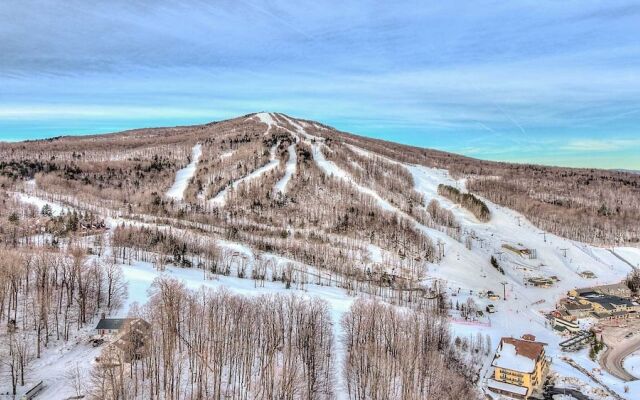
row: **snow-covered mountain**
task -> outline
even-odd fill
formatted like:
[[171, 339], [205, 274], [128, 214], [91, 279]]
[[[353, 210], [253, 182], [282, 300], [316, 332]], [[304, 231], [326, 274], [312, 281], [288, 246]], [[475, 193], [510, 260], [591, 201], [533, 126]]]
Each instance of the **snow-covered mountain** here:
[[[545, 315], [573, 288], [621, 282], [640, 261], [637, 220], [633, 220], [636, 199], [625, 205], [619, 199], [639, 193], [638, 178], [624, 172], [588, 171], [490, 163], [438, 151], [415, 148], [351, 135], [319, 123], [276, 113], [256, 113], [231, 120], [193, 127], [159, 128], [83, 138], [70, 137], [33, 143], [0, 145], [3, 175], [23, 179], [25, 183], [7, 185], [8, 193], [20, 202], [41, 208], [49, 202], [55, 216], [67, 208], [91, 212], [108, 220], [110, 236], [125, 228], [141, 235], [142, 229], [160, 231], [184, 245], [183, 265], [169, 265], [163, 272], [141, 258], [122, 270], [129, 284], [129, 297], [119, 314], [125, 315], [134, 302], [145, 303], [153, 278], [164, 274], [182, 279], [188, 287], [224, 287], [247, 296], [298, 290], [305, 296], [327, 300], [336, 338], [343, 335], [340, 320], [357, 297], [375, 297], [399, 307], [422, 307], [443, 293], [452, 307], [448, 312], [452, 334], [471, 342], [480, 335], [495, 346], [503, 336], [519, 337], [528, 332], [547, 345], [547, 354], [554, 358], [551, 369], [560, 382], [577, 386], [594, 398], [608, 398], [604, 388], [563, 358], [567, 356], [589, 371], [598, 366], [583, 352], [563, 355], [558, 344], [565, 339], [552, 330]], [[627, 384], [603, 371], [598, 380], [621, 396], [640, 396], [640, 386]], [[479, 391], [489, 373], [493, 347], [479, 357]], [[456, 304], [482, 309], [493, 303], [496, 313], [464, 318]], [[53, 363], [78, 361], [74, 352], [38, 361], [42, 368]], [[527, 193], [514, 188], [519, 175], [536, 182]], [[216, 257], [216, 268], [228, 263], [227, 273], [211, 272], [208, 256]], [[337, 373], [336, 397], [345, 397], [342, 374]], [[510, 208], [516, 193], [532, 203]], [[290, 267], [287, 286], [274, 281]], [[157, 247], [143, 247], [145, 252], [173, 255]], [[261, 286], [255, 284], [260, 273], [273, 277]], [[564, 190], [555, 186], [558, 175], [567, 181]], [[135, 245], [131, 236], [120, 244], [123, 248]], [[489, 290], [500, 295], [501, 300], [488, 300]], [[338, 341], [336, 350], [341, 355], [345, 347]], [[588, 175], [592, 186], [579, 183]], [[215, 256], [205, 248], [216, 248]]]

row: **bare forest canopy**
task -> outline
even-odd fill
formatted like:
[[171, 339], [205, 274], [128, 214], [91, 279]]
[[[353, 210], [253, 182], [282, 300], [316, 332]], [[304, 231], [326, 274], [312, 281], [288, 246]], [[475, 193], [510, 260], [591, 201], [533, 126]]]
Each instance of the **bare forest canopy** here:
[[[457, 223], [441, 212], [430, 214], [422, 197], [413, 190], [412, 177], [399, 162], [445, 169], [455, 178], [466, 178], [467, 189], [475, 195], [470, 201], [471, 210], [481, 222], [489, 217], [480, 197], [522, 213], [540, 228], [572, 239], [598, 244], [638, 243], [640, 237], [640, 175], [622, 171], [565, 168], [484, 161], [440, 151], [409, 146], [349, 134], [312, 121], [293, 119], [282, 114], [271, 114], [278, 125], [270, 126], [253, 114], [229, 120], [196, 126], [142, 129], [113, 134], [78, 137], [62, 137], [46, 140], [15, 143], [0, 143], [0, 176], [5, 177], [4, 186], [35, 178], [40, 189], [52, 193], [70, 195], [87, 202], [129, 211], [182, 218], [185, 208], [163, 197], [179, 170], [188, 164], [194, 143], [202, 143], [203, 153], [195, 175], [185, 193], [191, 220], [225, 227], [231, 237], [261, 236], [261, 247], [279, 247], [278, 240], [289, 234], [283, 227], [290, 226], [357, 238], [370, 237], [375, 245], [393, 246], [393, 251], [430, 260], [438, 258], [433, 244], [425, 243], [406, 218], [398, 219], [377, 207], [374, 200], [344, 181], [328, 175], [313, 163], [314, 145], [329, 160], [351, 176], [355, 182], [377, 192], [382, 199], [423, 225], [435, 224], [454, 229]], [[290, 144], [295, 143], [295, 169], [284, 194], [272, 189], [275, 184], [285, 178]], [[273, 148], [278, 165], [253, 179], [224, 191], [233, 183], [270, 164]], [[402, 238], [389, 237], [379, 225], [393, 227]], [[223, 207], [209, 207], [206, 202], [217, 197], [224, 198]], [[353, 148], [363, 149], [379, 156], [374, 158], [363, 156]], [[301, 127], [313, 137], [306, 138], [298, 134]]]

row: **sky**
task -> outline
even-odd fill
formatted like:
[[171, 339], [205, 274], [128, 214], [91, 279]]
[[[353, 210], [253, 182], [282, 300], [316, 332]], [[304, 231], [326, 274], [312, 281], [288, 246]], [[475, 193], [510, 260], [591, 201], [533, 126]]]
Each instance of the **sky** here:
[[14, 141], [63, 135], [108, 132], [137, 127], [167, 126], [202, 123], [260, 111], [282, 112], [296, 117], [317, 120], [349, 132], [486, 159], [580, 167], [640, 169], [640, 3], [636, 1], [549, 0], [471, 1], [363, 1], [151, 0], [1, 0], [0, 5], [0, 140]]

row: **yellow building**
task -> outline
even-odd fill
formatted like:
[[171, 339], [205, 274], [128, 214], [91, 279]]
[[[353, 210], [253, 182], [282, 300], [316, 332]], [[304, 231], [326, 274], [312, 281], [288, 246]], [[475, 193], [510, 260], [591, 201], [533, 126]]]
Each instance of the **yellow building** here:
[[527, 399], [531, 394], [533, 390], [542, 384], [547, 365], [544, 348], [545, 344], [535, 341], [535, 337], [526, 334], [523, 339], [507, 338], [502, 338], [493, 361], [494, 375], [488, 382], [488, 387], [491, 391], [519, 399]]

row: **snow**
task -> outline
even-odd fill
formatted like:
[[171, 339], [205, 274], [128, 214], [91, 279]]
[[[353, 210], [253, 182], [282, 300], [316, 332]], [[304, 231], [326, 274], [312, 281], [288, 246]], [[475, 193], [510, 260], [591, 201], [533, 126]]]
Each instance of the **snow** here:
[[527, 357], [517, 354], [515, 345], [504, 342], [502, 345], [502, 349], [498, 352], [492, 364], [493, 366], [521, 372], [530, 373], [535, 370], [535, 361]]
[[287, 121], [296, 129], [296, 133], [303, 136], [307, 141], [313, 142], [317, 141], [321, 142], [325, 140], [324, 139], [320, 137], [307, 133], [303, 126], [296, 121], [284, 115], [280, 116]]
[[272, 127], [273, 126], [277, 126], [277, 123], [271, 114], [272, 113], [262, 112], [261, 113], [257, 113], [255, 116], [263, 123], [267, 125], [268, 127], [265, 133], [264, 132], [265, 137], [270, 131]]
[[[342, 360], [344, 356], [344, 347], [340, 339], [341, 332], [340, 323], [342, 317], [350, 308], [354, 298], [347, 295], [344, 290], [333, 287], [319, 286], [308, 284], [304, 290], [286, 289], [283, 283], [266, 281], [263, 287], [255, 287], [254, 281], [250, 279], [244, 279], [228, 276], [216, 276], [213, 280], [204, 278], [203, 271], [196, 269], [186, 269], [169, 266], [162, 272], [156, 270], [151, 263], [137, 262], [130, 266], [123, 266], [123, 272], [129, 286], [129, 297], [125, 306], [119, 316], [126, 317], [126, 312], [134, 302], [144, 304], [148, 300], [149, 290], [154, 280], [161, 275], [177, 279], [193, 290], [198, 290], [202, 287], [216, 289], [225, 288], [235, 293], [248, 296], [253, 296], [269, 294], [286, 294], [293, 293], [308, 298], [314, 297], [322, 299], [328, 303], [335, 337], [334, 350], [338, 399], [346, 399], [342, 370]], [[251, 252], [243, 246], [236, 244], [240, 250]]]
[[[235, 189], [243, 182], [245, 182], [260, 176], [265, 173], [273, 169], [279, 165], [280, 160], [276, 158], [276, 152], [279, 142], [270, 149], [270, 160], [268, 163], [245, 176], [233, 182], [230, 186], [231, 188]], [[217, 206], [221, 206], [225, 204], [226, 200], [226, 196], [228, 192], [229, 188], [228, 186], [221, 191], [212, 199], [208, 201], [210, 205]]]
[[319, 144], [316, 143], [312, 145], [312, 152], [314, 160], [320, 169], [326, 174], [348, 182], [354, 186], [359, 192], [373, 197], [381, 208], [388, 211], [399, 212], [395, 207], [381, 197], [373, 190], [358, 184], [348, 173], [337, 166], [336, 164], [329, 160], [327, 160], [322, 151]]
[[[451, 210], [464, 232], [474, 232], [472, 251], [454, 240], [417, 224], [420, 229], [430, 236], [445, 243], [445, 257], [441, 263], [429, 267], [428, 277], [445, 279], [453, 302], [463, 303], [471, 296], [481, 309], [490, 302], [495, 305], [497, 312], [488, 316], [488, 323], [452, 319], [452, 331], [455, 336], [468, 337], [478, 334], [489, 335], [494, 346], [504, 337], [519, 337], [526, 333], [534, 334], [538, 341], [548, 343], [544, 351], [554, 360], [550, 369], [555, 373], [578, 382], [596, 398], [607, 398], [606, 394], [596, 396], [595, 392], [603, 390], [588, 377], [559, 358], [563, 355], [557, 345], [563, 338], [552, 331], [543, 314], [555, 308], [555, 302], [573, 288], [620, 282], [632, 268], [607, 250], [565, 239], [549, 233], [544, 234], [520, 214], [485, 200], [493, 215], [488, 223], [481, 223], [467, 210], [437, 194], [438, 184], [445, 184], [465, 190], [465, 179], [456, 180], [450, 177], [448, 171], [419, 165], [402, 164], [412, 173], [416, 190], [424, 195], [427, 204], [432, 198], [438, 200], [442, 207]], [[633, 383], [624, 383], [605, 372], [600, 372], [599, 380], [624, 396], [624, 385], [631, 386], [631, 393], [640, 394], [640, 385], [636, 388]], [[531, 260], [502, 251], [504, 243], [519, 244], [537, 251], [537, 259]], [[527, 276], [557, 276], [559, 280], [552, 288], [537, 288], [523, 284]], [[598, 369], [599, 365], [590, 360], [586, 350], [571, 354], [578, 364], [584, 366], [587, 370]], [[632, 264], [640, 262], [640, 250], [633, 248], [620, 248], [614, 250]], [[478, 294], [487, 290], [502, 294], [502, 281], [506, 282], [507, 301], [502, 300], [491, 302]], [[344, 179], [349, 179], [343, 172], [337, 170], [320, 158], [320, 163], [324, 170]], [[491, 255], [495, 255], [505, 270], [505, 275], [500, 274], [487, 262]], [[481, 378], [491, 374], [490, 362], [493, 355], [492, 351], [481, 368]], [[578, 273], [588, 269], [596, 274], [596, 279], [583, 279]], [[355, 146], [349, 146], [356, 152], [364, 156], [381, 157]], [[561, 249], [568, 249], [566, 257]], [[486, 382], [486, 378], [479, 380], [481, 384]], [[398, 161], [387, 159], [401, 165]]]
[[640, 248], [628, 247], [617, 247], [613, 249], [614, 252], [623, 258], [632, 265], [633, 265], [637, 268], [640, 268]]
[[184, 168], [178, 171], [173, 185], [166, 194], [167, 197], [172, 198], [178, 201], [182, 201], [184, 198], [184, 193], [188, 186], [189, 182], [194, 175], [197, 169], [197, 165], [202, 153], [202, 148], [201, 144], [197, 144], [192, 148], [191, 162]]
[[38, 210], [42, 210], [43, 207], [48, 204], [51, 208], [53, 216], [58, 216], [69, 211], [69, 208], [62, 205], [58, 203], [45, 200], [39, 197], [22, 193], [15, 193], [15, 198], [19, 201], [25, 204], [29, 204], [35, 206]]
[[[441, 232], [416, 224], [423, 232], [445, 244], [445, 257], [441, 263], [428, 265], [428, 277], [445, 280], [451, 300], [462, 304], [470, 297], [483, 309], [489, 303], [494, 304], [497, 312], [480, 321], [451, 319], [452, 335], [466, 338], [478, 334], [489, 335], [494, 347], [482, 362], [480, 384], [486, 384], [491, 371], [493, 351], [502, 337], [519, 337], [525, 333], [535, 334], [537, 340], [548, 344], [545, 348], [547, 355], [552, 358], [551, 371], [557, 378], [557, 382], [564, 382], [595, 399], [608, 398], [597, 393], [603, 389], [587, 376], [567, 363], [563, 358], [568, 356], [588, 371], [594, 371], [599, 380], [626, 398], [640, 398], [640, 381], [625, 383], [599, 369], [599, 364], [589, 359], [587, 349], [574, 353], [562, 353], [558, 345], [564, 338], [553, 332], [544, 315], [554, 308], [556, 301], [570, 289], [619, 282], [632, 268], [608, 250], [565, 239], [549, 233], [544, 234], [519, 213], [485, 200], [492, 214], [490, 222], [481, 223], [468, 211], [437, 194], [437, 186], [442, 183], [464, 190], [466, 181], [453, 179], [447, 171], [418, 165], [405, 165], [413, 177], [416, 190], [424, 195], [427, 203], [433, 198], [454, 214], [463, 232], [474, 232], [475, 236], [471, 250]], [[221, 276], [206, 280], [203, 271], [196, 269], [184, 269], [168, 266], [164, 272], [157, 271], [149, 263], [135, 263], [122, 269], [129, 284], [129, 299], [120, 313], [124, 316], [133, 302], [143, 303], [148, 300], [148, 290], [155, 278], [161, 275], [176, 277], [192, 289], [203, 287], [225, 287], [237, 293], [250, 296], [269, 293], [291, 293], [279, 282], [265, 282], [265, 288], [256, 288], [252, 280]], [[292, 291], [303, 295], [320, 297], [328, 302], [334, 326], [337, 363], [344, 356], [344, 348], [339, 339], [341, 332], [339, 321], [355, 299], [335, 287], [308, 285], [305, 291]], [[313, 157], [319, 168], [327, 174], [346, 181], [363, 193], [372, 196], [384, 210], [401, 213], [372, 190], [356, 183], [350, 175], [324, 156], [322, 139], [307, 135], [299, 124], [289, 120], [299, 134], [307, 139], [319, 139], [312, 144]], [[517, 244], [537, 250], [537, 259], [530, 260], [501, 250], [504, 243]], [[524, 284], [526, 277], [555, 275], [560, 280], [550, 288], [537, 288]], [[618, 247], [612, 250], [634, 266], [640, 264], [640, 248]], [[268, 164], [233, 183], [231, 187], [237, 187], [241, 182], [263, 174], [278, 165], [274, 147]], [[274, 187], [283, 192], [295, 171], [295, 163], [291, 163], [291, 145], [284, 176]], [[630, 372], [640, 375], [640, 353], [635, 353], [626, 359], [624, 365]], [[479, 293], [491, 290], [502, 295], [503, 286], [499, 282], [506, 282], [507, 300], [489, 301]], [[219, 241], [222, 246], [252, 257], [251, 248], [236, 243]], [[368, 244], [370, 258], [377, 263], [384, 259], [385, 250]], [[34, 196], [15, 194], [21, 201], [41, 207], [47, 202]], [[506, 271], [503, 276], [489, 264], [489, 259], [493, 254]], [[597, 275], [596, 279], [583, 279], [578, 273], [589, 269]], [[354, 151], [367, 156], [380, 157], [353, 146]], [[220, 205], [224, 203], [226, 189], [216, 197]], [[55, 212], [61, 212], [62, 206], [50, 203]], [[519, 365], [521, 360], [511, 360], [503, 357], [501, 362], [513, 362]], [[86, 350], [79, 343], [78, 358]], [[338, 369], [336, 375], [340, 381], [343, 376]], [[630, 393], [624, 393], [624, 386], [630, 387]], [[273, 120], [270, 113], [262, 116]]]
[[276, 183], [275, 187], [275, 191], [281, 193], [285, 193], [286, 186], [292, 177], [296, 170], [297, 162], [296, 147], [296, 143], [292, 143], [288, 148], [289, 157], [286, 163], [284, 176]]
[[627, 357], [623, 361], [623, 365], [624, 369], [639, 379], [640, 379], [640, 349]]
[[515, 385], [490, 379], [488, 382], [488, 387], [513, 393], [524, 395], [527, 393], [527, 388], [525, 387]]
[[231, 150], [231, 151], [226, 152], [220, 155], [219, 157], [222, 161], [223, 160], [230, 157], [231, 156], [235, 153], [235, 150]]

